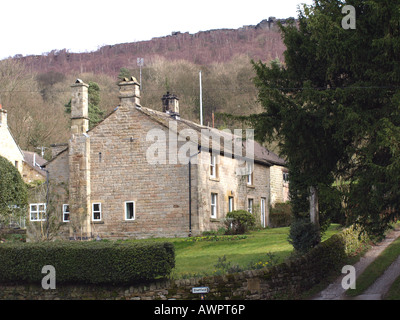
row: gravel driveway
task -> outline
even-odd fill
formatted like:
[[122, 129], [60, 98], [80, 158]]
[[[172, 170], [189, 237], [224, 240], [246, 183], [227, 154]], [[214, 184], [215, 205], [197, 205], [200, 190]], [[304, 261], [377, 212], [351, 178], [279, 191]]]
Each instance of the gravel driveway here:
[[[336, 281], [331, 284], [325, 289], [312, 298], [312, 300], [381, 300], [383, 296], [387, 293], [392, 283], [400, 274], [400, 255], [385, 272], [382, 276], [377, 279], [363, 294], [355, 297], [349, 297], [345, 296], [345, 289], [342, 288], [342, 280], [345, 274], [337, 278]], [[356, 273], [356, 279], [374, 259], [378, 257], [381, 252], [398, 237], [400, 236], [400, 230], [392, 230], [384, 240], [371, 248], [354, 266]]]

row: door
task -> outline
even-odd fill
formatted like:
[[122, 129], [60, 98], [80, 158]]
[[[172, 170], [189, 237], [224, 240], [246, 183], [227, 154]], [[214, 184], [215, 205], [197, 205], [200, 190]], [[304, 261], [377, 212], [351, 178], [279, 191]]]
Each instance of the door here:
[[261, 209], [260, 207], [261, 215], [261, 223], [262, 227], [266, 228], [266, 198], [261, 198]]

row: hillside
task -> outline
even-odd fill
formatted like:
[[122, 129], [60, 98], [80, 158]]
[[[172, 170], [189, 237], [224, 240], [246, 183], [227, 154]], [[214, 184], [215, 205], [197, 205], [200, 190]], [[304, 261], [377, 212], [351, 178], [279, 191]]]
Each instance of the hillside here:
[[217, 117], [220, 112], [241, 115], [261, 112], [262, 108], [257, 100], [257, 91], [252, 81], [255, 74], [249, 59], [267, 61], [277, 58], [283, 60], [284, 45], [279, 32], [277, 22], [288, 23], [285, 19], [278, 20], [272, 17], [262, 21], [256, 25], [244, 26], [238, 29], [224, 29], [204, 31], [194, 34], [175, 32], [167, 36], [144, 41], [104, 46], [93, 52], [73, 53], [66, 50], [54, 50], [46, 54], [34, 56], [17, 56], [0, 61], [0, 74], [4, 75], [0, 80], [0, 101], [8, 112], [8, 123], [19, 146], [25, 150], [34, 151], [39, 147], [48, 147], [53, 143], [62, 143], [67, 141], [70, 133], [69, 124], [69, 116], [65, 112], [65, 106], [71, 97], [70, 86], [76, 78], [80, 78], [87, 83], [91, 81], [97, 83], [100, 89], [100, 99], [99, 106], [105, 116], [119, 104], [117, 78], [123, 69], [125, 76], [133, 75], [139, 80], [139, 69], [136, 58], [144, 58], [141, 87], [141, 104], [156, 110], [162, 110], [161, 97], [168, 91], [179, 96], [181, 117], [198, 123], [200, 106], [199, 91], [199, 71], [202, 70], [202, 98], [204, 124], [221, 128], [240, 128], [243, 124]]
[[217, 62], [222, 63], [230, 60], [237, 55], [246, 55], [252, 59], [265, 61], [277, 58], [282, 59], [282, 55], [285, 48], [278, 30], [277, 21], [285, 24], [287, 20], [271, 17], [262, 21], [256, 25], [244, 26], [238, 29], [223, 29], [203, 31], [194, 34], [174, 32], [170, 35], [143, 41], [104, 46], [93, 52], [73, 53], [65, 49], [61, 50], [54, 50], [46, 54], [22, 57], [17, 55], [15, 58], [24, 62], [28, 69], [35, 72], [42, 73], [53, 71], [65, 74], [72, 73], [87, 73], [104, 74], [115, 77], [119, 72], [120, 68], [136, 66], [136, 61], [138, 57], [144, 58], [145, 64], [160, 56], [168, 60], [185, 60], [198, 65], [206, 65]]

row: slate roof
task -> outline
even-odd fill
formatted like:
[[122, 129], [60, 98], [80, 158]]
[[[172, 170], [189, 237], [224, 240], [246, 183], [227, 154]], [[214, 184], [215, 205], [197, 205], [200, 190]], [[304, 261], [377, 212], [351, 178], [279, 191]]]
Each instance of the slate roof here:
[[[149, 117], [154, 121], [155, 121], [169, 129], [174, 130], [170, 126], [170, 121], [176, 121], [176, 130], [178, 134], [185, 129], [192, 129], [198, 134], [198, 142], [201, 146], [203, 150], [211, 148], [212, 145], [206, 146], [202, 144], [201, 137], [202, 130], [208, 130], [211, 136], [216, 136], [218, 141], [232, 141], [228, 139], [233, 139], [233, 135], [219, 129], [203, 126], [199, 124], [179, 117], [179, 115], [172, 113], [167, 113], [155, 110], [138, 105], [136, 105], [136, 109]], [[254, 161], [266, 165], [270, 166], [274, 165], [285, 166], [285, 160], [281, 158], [276, 154], [268, 150], [256, 141], [252, 140], [242, 144], [242, 156], [246, 157], [246, 144], [253, 142], [254, 144]], [[223, 143], [212, 146], [213, 149], [222, 152], [220, 153], [226, 152]], [[94, 127], [88, 131], [88, 133], [117, 111], [119, 107], [117, 107], [111, 112], [105, 118]], [[58, 155], [48, 162], [46, 164], [50, 162], [60, 154], [67, 150], [69, 148], [67, 147], [58, 153]], [[226, 149], [231, 151], [232, 147]], [[210, 144], [212, 140], [210, 137]], [[230, 153], [223, 153], [226, 155]], [[227, 139], [229, 140], [224, 140], [223, 138]], [[236, 154], [239, 152], [233, 152]]]
[[46, 172], [41, 169], [40, 167], [44, 166], [47, 161], [43, 158], [34, 152], [26, 151], [23, 150], [22, 152], [24, 157], [24, 162], [41, 174], [44, 176], [46, 176]]
[[[215, 140], [224, 142], [226, 138], [229, 143], [235, 136], [231, 133], [214, 128], [207, 127], [185, 119], [176, 116], [176, 114], [170, 114], [139, 106], [137, 109], [147, 115], [154, 120], [169, 128], [169, 121], [177, 121], [177, 133], [178, 133], [185, 129], [191, 129], [197, 132], [198, 136], [198, 142], [202, 148], [210, 148], [211, 146], [202, 145], [201, 136], [202, 130], [209, 130], [211, 136], [216, 135], [217, 139]], [[247, 143], [254, 143], [254, 158], [255, 162], [263, 163], [267, 165], [276, 165], [285, 166], [286, 164], [285, 160], [281, 158], [276, 154], [268, 150], [256, 141], [241, 139], [245, 141], [242, 145], [242, 155], [246, 157], [246, 151]], [[211, 147], [224, 153], [225, 149], [223, 143], [221, 143], [216, 145]], [[227, 150], [231, 151], [231, 147]], [[210, 138], [210, 143], [212, 139]]]

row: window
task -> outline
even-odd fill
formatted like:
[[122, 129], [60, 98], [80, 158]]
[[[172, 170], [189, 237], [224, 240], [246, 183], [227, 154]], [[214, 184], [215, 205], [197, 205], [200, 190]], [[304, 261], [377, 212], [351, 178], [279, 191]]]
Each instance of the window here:
[[217, 194], [215, 193], [211, 193], [211, 218], [217, 218]]
[[18, 161], [15, 161], [15, 167], [18, 168]]
[[246, 162], [247, 168], [247, 185], [253, 185], [253, 167], [252, 163], [248, 162]]
[[101, 221], [101, 203], [93, 203], [92, 206], [92, 220], [95, 221]]
[[70, 212], [69, 205], [67, 204], [63, 204], [63, 220], [61, 221], [65, 222], [69, 222], [70, 220]]
[[253, 213], [253, 199], [249, 198], [248, 201], [248, 210], [247, 210], [249, 213]]
[[213, 153], [210, 153], [210, 177], [212, 178], [216, 178], [217, 176], [217, 172], [216, 159], [216, 155], [213, 155]]
[[125, 202], [125, 220], [135, 220], [135, 202], [133, 201], [129, 201]]
[[283, 172], [283, 181], [285, 182], [289, 182], [289, 173], [287, 172]]
[[233, 197], [229, 197], [228, 200], [228, 212], [232, 212], [234, 209], [234, 200], [233, 202], [234, 198]]
[[45, 203], [40, 203], [36, 204], [30, 204], [30, 221], [45, 221], [46, 205]]

